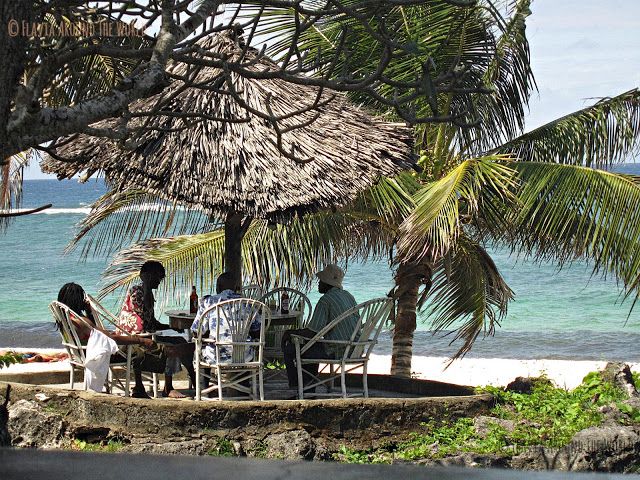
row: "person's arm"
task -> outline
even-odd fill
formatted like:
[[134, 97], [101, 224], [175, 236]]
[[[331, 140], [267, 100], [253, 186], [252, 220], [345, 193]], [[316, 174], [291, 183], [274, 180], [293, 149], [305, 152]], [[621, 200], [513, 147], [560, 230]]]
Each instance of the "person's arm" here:
[[119, 344], [124, 345], [140, 345], [144, 347], [149, 349], [153, 348], [156, 344], [154, 340], [150, 337], [141, 337], [134, 335], [127, 336], [114, 334], [111, 334], [110, 337]]
[[[205, 304], [206, 304], [205, 298], [200, 300], [197, 312], [193, 322], [191, 326], [191, 331], [194, 337], [198, 335], [198, 330], [203, 320], [203, 314], [205, 309], [207, 308]], [[205, 328], [203, 331], [203, 337], [206, 330]]]

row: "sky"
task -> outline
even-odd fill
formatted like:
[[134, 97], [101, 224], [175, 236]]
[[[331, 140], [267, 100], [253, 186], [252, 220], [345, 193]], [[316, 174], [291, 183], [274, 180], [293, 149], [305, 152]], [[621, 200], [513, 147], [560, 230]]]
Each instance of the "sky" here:
[[[640, 87], [640, 1], [634, 0], [534, 0], [531, 8], [532, 14], [527, 21], [527, 34], [530, 44], [532, 66], [538, 87], [538, 93], [534, 93], [529, 105], [530, 111], [526, 123], [526, 130], [530, 130], [564, 115], [593, 104], [599, 98], [618, 95], [635, 87]], [[37, 163], [28, 167], [25, 172], [25, 179], [56, 178], [41, 172]]]

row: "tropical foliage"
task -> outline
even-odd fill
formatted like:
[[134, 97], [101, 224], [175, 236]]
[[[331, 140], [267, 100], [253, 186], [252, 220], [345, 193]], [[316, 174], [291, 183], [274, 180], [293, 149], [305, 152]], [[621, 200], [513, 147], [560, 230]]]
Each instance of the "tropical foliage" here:
[[[449, 124], [425, 125], [415, 130], [421, 154], [421, 172], [383, 181], [347, 209], [317, 214], [276, 226], [255, 220], [243, 245], [245, 273], [264, 284], [306, 282], [323, 262], [338, 258], [389, 258], [397, 266], [395, 296], [397, 300], [394, 341], [394, 374], [409, 375], [416, 309], [429, 306], [431, 326], [436, 331], [456, 330], [452, 338], [463, 340], [458, 355], [466, 353], [480, 333], [491, 333], [502, 318], [513, 295], [488, 254], [485, 246], [497, 242], [510, 246], [514, 252], [556, 262], [560, 266], [578, 259], [591, 260], [594, 273], [615, 275], [624, 285], [627, 295], [638, 295], [640, 212], [640, 193], [637, 178], [596, 168], [612, 166], [638, 151], [640, 124], [640, 92], [635, 90], [610, 98], [521, 135], [527, 102], [535, 83], [531, 72], [525, 26], [530, 1], [512, 1], [505, 20], [487, 3], [481, 2], [478, 8], [457, 9], [448, 2], [430, 1], [419, 7], [391, 7], [387, 10], [370, 12], [372, 29], [402, 28], [407, 40], [396, 47], [424, 51], [424, 64], [397, 56], [393, 71], [404, 78], [417, 68], [443, 68], [442, 74], [455, 75], [456, 69], [470, 69], [483, 79], [487, 91], [470, 90], [462, 99], [444, 93], [414, 100], [416, 117], [447, 113], [452, 118]], [[148, 240], [119, 253], [108, 272], [108, 290], [128, 284], [142, 261], [151, 257], [166, 262], [172, 281], [190, 285], [195, 277], [206, 284], [221, 267], [221, 226], [182, 220], [172, 214], [168, 223], [155, 216], [153, 232], [164, 235], [173, 227], [196, 236]], [[358, 64], [364, 72], [376, 67], [382, 55], [375, 44], [362, 44], [341, 15], [317, 24], [316, 34], [295, 38], [290, 11], [275, 8], [261, 35], [273, 37], [273, 55], [288, 41], [299, 41], [301, 50], [327, 51], [349, 36], [349, 55], [336, 59], [346, 69]], [[132, 219], [144, 214], [114, 203], [112, 208], [98, 209], [87, 218], [84, 231], [104, 247], [110, 238], [133, 239]], [[106, 221], [115, 211], [129, 219], [122, 228]], [[395, 114], [370, 100], [368, 105], [391, 117]]]

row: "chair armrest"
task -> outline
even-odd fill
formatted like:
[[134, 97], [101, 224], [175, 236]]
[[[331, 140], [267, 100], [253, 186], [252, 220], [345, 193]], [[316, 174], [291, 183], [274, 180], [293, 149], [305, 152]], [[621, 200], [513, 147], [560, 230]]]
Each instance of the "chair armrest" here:
[[243, 345], [256, 346], [266, 343], [263, 341], [254, 341], [236, 342], [232, 342], [226, 341], [222, 342], [217, 342], [213, 339], [206, 338], [208, 339], [201, 339], [201, 342], [204, 343], [214, 345], [226, 346]]

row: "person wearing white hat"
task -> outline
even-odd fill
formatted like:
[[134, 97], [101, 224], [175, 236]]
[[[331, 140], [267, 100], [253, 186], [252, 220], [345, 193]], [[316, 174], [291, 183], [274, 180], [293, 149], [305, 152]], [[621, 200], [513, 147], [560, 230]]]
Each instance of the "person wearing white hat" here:
[[[288, 332], [300, 334], [307, 337], [312, 336], [333, 320], [346, 311], [357, 304], [352, 294], [343, 289], [342, 283], [344, 278], [344, 272], [338, 265], [330, 264], [316, 274], [319, 281], [318, 290], [322, 295], [317, 303], [307, 329]], [[283, 352], [290, 387], [297, 386], [297, 375], [295, 365], [295, 348], [287, 339], [288, 335], [283, 336]], [[328, 332], [325, 338], [331, 340], [349, 340], [358, 320], [355, 316], [344, 321]], [[335, 351], [327, 352], [321, 345], [315, 345], [304, 353], [306, 358], [326, 358], [327, 355], [334, 356], [339, 353]], [[317, 375], [318, 364], [305, 366], [311, 375]], [[307, 384], [312, 378], [306, 374], [303, 381]]]

